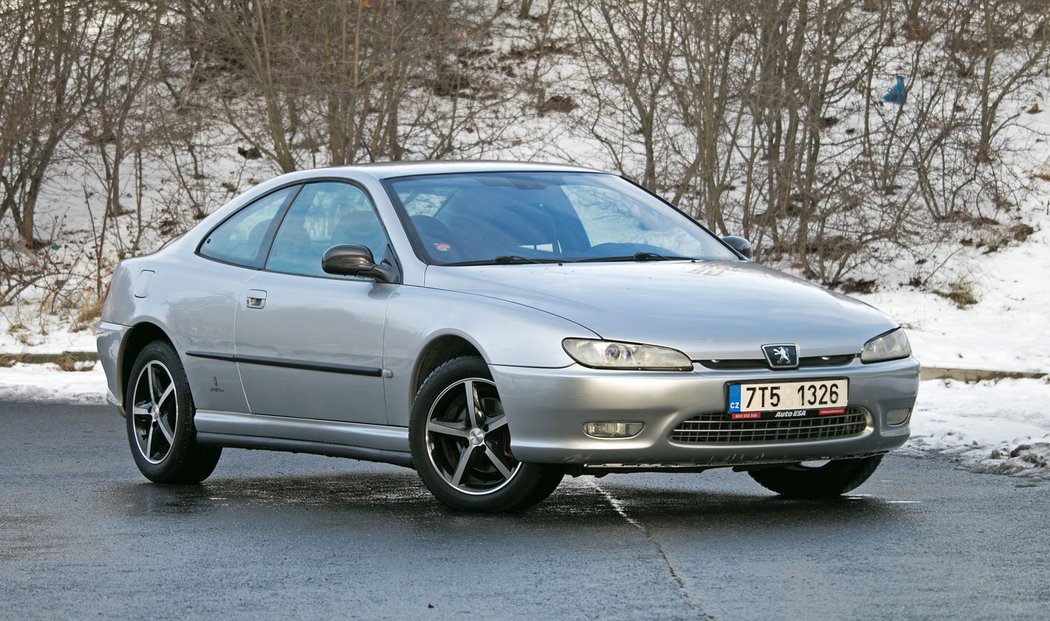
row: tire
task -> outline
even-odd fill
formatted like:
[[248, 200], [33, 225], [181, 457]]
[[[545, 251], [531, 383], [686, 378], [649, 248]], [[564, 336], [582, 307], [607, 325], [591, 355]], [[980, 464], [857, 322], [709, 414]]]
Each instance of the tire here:
[[141, 351], [133, 365], [125, 397], [125, 417], [129, 443], [135, 463], [146, 478], [156, 483], [188, 484], [201, 482], [213, 472], [221, 455], [221, 447], [206, 447], [197, 444], [193, 416], [195, 409], [188, 381], [178, 355], [168, 343], [154, 340]]
[[510, 452], [510, 433], [499, 396], [485, 361], [476, 357], [459, 357], [445, 362], [430, 374], [419, 389], [412, 409], [409, 432], [413, 463], [423, 482], [438, 500], [457, 510], [473, 512], [508, 512], [526, 509], [547, 498], [559, 484], [563, 476], [562, 470], [554, 466], [518, 462]]
[[820, 466], [806, 466], [802, 464], [758, 469], [749, 471], [749, 475], [762, 486], [785, 497], [804, 499], [822, 499], [836, 497], [852, 490], [864, 483], [874, 472], [882, 460], [882, 455], [864, 458], [833, 460]]

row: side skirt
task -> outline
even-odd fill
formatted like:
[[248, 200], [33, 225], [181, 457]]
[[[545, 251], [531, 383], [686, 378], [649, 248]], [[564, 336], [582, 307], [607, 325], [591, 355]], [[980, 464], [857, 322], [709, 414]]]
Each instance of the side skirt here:
[[228, 447], [299, 452], [380, 462], [412, 467], [407, 428], [329, 421], [198, 410], [194, 418], [198, 443]]

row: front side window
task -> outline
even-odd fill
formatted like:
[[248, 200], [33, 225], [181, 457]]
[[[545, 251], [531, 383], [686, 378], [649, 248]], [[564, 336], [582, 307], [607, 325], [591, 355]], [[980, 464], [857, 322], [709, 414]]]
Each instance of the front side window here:
[[400, 205], [414, 230], [423, 259], [436, 264], [453, 265], [457, 264], [684, 259], [737, 259], [736, 255], [694, 221], [622, 178], [602, 173], [515, 172], [511, 173], [464, 173], [414, 176], [389, 180], [386, 185], [395, 203]]
[[199, 249], [200, 255], [220, 261], [251, 268], [261, 268], [265, 260], [265, 251], [268, 234], [275, 223], [274, 218], [298, 188], [296, 185], [269, 194], [246, 206], [212, 230], [202, 243]]
[[381, 261], [386, 253], [387, 238], [367, 194], [356, 186], [339, 182], [321, 182], [306, 185], [288, 211], [278, 231], [266, 265], [266, 270], [303, 275], [333, 277], [322, 270], [321, 261], [325, 251], [336, 245], [353, 244], [369, 247], [376, 261]]

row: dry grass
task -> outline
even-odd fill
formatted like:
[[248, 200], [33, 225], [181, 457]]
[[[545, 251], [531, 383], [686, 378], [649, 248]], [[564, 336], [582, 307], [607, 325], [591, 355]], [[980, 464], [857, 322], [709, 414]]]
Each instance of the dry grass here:
[[73, 356], [63, 355], [58, 357], [55, 362], [60, 369], [68, 372], [77, 370], [77, 360]]
[[976, 304], [978, 300], [970, 283], [963, 281], [954, 281], [948, 285], [947, 290], [937, 289], [932, 292], [951, 301], [959, 308], [964, 309], [969, 306]]
[[84, 372], [92, 370], [96, 363], [92, 361], [86, 361], [71, 353], [67, 352], [60, 355], [55, 359], [55, 363], [61, 371], [72, 372]]
[[81, 301], [76, 318], [77, 323], [83, 324], [92, 322], [100, 317], [103, 301], [100, 296], [93, 294], [89, 294]]

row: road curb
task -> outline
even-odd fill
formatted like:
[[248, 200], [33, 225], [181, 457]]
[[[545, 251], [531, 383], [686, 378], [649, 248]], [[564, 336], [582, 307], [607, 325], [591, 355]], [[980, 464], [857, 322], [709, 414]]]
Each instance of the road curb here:
[[989, 380], [1014, 379], [1047, 379], [1048, 373], [1007, 371], [984, 369], [971, 369], [936, 367], [922, 367], [920, 375], [920, 380], [950, 379], [967, 382], [975, 382]]
[[16, 363], [37, 364], [55, 363], [57, 364], [77, 362], [97, 362], [98, 357], [96, 352], [78, 351], [66, 351], [66, 352], [46, 354], [35, 354], [31, 353], [11, 354], [0, 353], [0, 366], [10, 366]]

